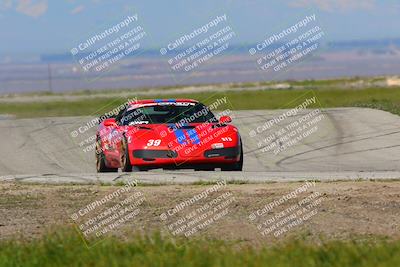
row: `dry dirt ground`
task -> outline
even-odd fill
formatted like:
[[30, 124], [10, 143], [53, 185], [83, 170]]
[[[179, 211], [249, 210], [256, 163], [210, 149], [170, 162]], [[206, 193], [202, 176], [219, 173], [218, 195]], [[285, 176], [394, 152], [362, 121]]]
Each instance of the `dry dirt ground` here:
[[[379, 238], [400, 239], [400, 181], [340, 181], [338, 182], [318, 182], [307, 188], [305, 182], [253, 184], [230, 184], [220, 187], [217, 192], [210, 193], [208, 197], [194, 202], [177, 213], [183, 218], [192, 212], [204, 208], [206, 204], [222, 195], [229, 196], [229, 201], [219, 202], [227, 212], [219, 210], [213, 215], [215, 220], [187, 238], [202, 238], [207, 237], [231, 240], [247, 243], [274, 242], [295, 236], [312, 240], [331, 239], [346, 239], [353, 238], [360, 239]], [[70, 216], [95, 200], [99, 200], [125, 186], [93, 185], [49, 185], [13, 183], [1, 182], [0, 187], [0, 239], [8, 239], [19, 235], [28, 239], [38, 237], [49, 230], [57, 230], [74, 224]], [[141, 193], [144, 201], [136, 207], [140, 208], [140, 213], [130, 220], [126, 221], [104, 236], [111, 234], [126, 238], [132, 233], [150, 233], [156, 230], [173, 236], [169, 228], [178, 218], [175, 213], [164, 222], [159, 216], [167, 212], [183, 201], [188, 200], [211, 188], [210, 183], [200, 185], [183, 185], [135, 186], [124, 198], [136, 191]], [[270, 227], [288, 216], [297, 212], [293, 207], [300, 202], [304, 213], [298, 216], [304, 220], [297, 225], [285, 226], [286, 232], [275, 236], [276, 230], [263, 236], [261, 230]], [[280, 199], [299, 188], [306, 188], [305, 192], [300, 193], [276, 206], [267, 213], [257, 212], [268, 204]], [[312, 195], [319, 197], [311, 199], [315, 205], [308, 206], [301, 201]], [[109, 201], [107, 208], [122, 200], [118, 198]], [[251, 220], [251, 214], [257, 214], [256, 219]], [[283, 228], [284, 222], [275, 229]], [[175, 236], [184, 236], [184, 231]], [[264, 227], [257, 228], [264, 222]], [[271, 222], [273, 218], [278, 220]]]

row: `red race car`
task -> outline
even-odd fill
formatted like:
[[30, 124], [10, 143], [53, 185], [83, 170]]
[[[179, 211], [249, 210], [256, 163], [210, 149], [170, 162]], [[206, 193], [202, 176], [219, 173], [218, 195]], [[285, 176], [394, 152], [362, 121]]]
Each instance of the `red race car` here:
[[237, 128], [229, 124], [232, 119], [228, 116], [222, 116], [218, 121], [208, 107], [194, 100], [186, 99], [162, 99], [158, 100], [141, 100], [130, 103], [114, 118], [105, 119], [99, 125], [96, 135], [96, 166], [97, 172], [117, 172], [119, 167], [123, 172], [138, 171], [160, 168], [167, 169], [179, 169], [212, 170], [219, 168], [224, 171], [241, 171], [243, 164], [243, 155], [242, 142]]

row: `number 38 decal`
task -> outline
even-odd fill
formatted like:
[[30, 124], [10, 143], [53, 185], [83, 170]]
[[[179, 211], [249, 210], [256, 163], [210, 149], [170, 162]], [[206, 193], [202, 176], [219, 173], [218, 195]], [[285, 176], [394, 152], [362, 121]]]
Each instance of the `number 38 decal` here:
[[156, 140], [152, 139], [149, 139], [147, 143], [147, 146], [159, 146], [161, 143], [161, 139], [154, 139]]

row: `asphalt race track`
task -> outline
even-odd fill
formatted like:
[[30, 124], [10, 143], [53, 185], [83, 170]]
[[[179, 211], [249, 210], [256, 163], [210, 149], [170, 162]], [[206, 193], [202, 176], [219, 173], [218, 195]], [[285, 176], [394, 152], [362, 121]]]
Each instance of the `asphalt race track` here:
[[[95, 171], [94, 150], [87, 147], [92, 144], [96, 126], [90, 125], [91, 117], [68, 117], [29, 119], [12, 119], [8, 117], [0, 117], [0, 145], [1, 149], [0, 168], [0, 180], [17, 180], [21, 181], [57, 183], [72, 182], [76, 183], [111, 182], [126, 179], [135, 178], [140, 181], [154, 183], [165, 183], [174, 182], [179, 183], [221, 179], [255, 181], [279, 181], [317, 179], [385, 179], [400, 178], [400, 117], [383, 111], [361, 108], [338, 108], [321, 110], [304, 110], [296, 115], [290, 116], [266, 129], [267, 122], [283, 114], [286, 110], [233, 111], [233, 122], [240, 130], [244, 146], [244, 172], [197, 172], [189, 170], [175, 171], [154, 170], [149, 172], [98, 174]], [[299, 127], [303, 129], [287, 139], [278, 141], [278, 131], [283, 138]], [[85, 130], [79, 134], [79, 128]], [[286, 128], [286, 133], [281, 132]], [[304, 137], [296, 139], [300, 135]], [[273, 142], [276, 146], [270, 146]]]

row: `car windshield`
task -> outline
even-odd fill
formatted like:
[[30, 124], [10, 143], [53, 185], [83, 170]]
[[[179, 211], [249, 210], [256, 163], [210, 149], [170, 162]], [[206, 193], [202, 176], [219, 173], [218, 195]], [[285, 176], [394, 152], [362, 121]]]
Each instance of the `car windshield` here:
[[217, 122], [217, 120], [211, 111], [204, 105], [199, 103], [179, 102], [174, 103], [165, 103], [137, 108], [130, 110], [129, 109], [125, 112], [120, 121], [122, 125], [152, 124], [159, 124], [170, 123], [172, 124], [181, 123], [179, 124], [192, 123]]

